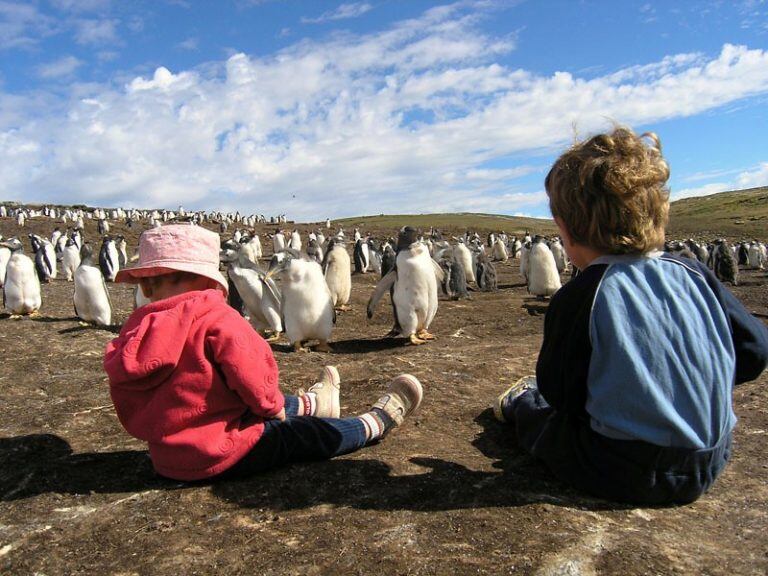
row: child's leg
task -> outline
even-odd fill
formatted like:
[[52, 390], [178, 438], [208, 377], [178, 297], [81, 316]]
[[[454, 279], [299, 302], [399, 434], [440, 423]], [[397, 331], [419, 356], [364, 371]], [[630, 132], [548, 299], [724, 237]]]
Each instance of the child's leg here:
[[400, 375], [391, 382], [389, 391], [376, 402], [371, 411], [356, 417], [342, 419], [307, 416], [294, 416], [283, 421], [271, 420], [266, 422], [263, 435], [252, 449], [227, 475], [232, 476], [245, 476], [293, 462], [327, 459], [355, 451], [384, 437], [389, 431], [403, 422], [404, 418], [415, 410], [421, 401], [422, 389], [417, 379], [409, 375]]

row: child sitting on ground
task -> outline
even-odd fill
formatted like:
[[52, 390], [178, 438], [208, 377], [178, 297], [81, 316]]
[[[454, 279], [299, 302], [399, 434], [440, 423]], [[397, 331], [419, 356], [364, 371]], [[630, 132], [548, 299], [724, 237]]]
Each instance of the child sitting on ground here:
[[599, 135], [573, 146], [555, 162], [545, 181], [550, 207], [570, 259], [581, 273], [553, 296], [545, 318], [544, 337], [534, 377], [520, 380], [498, 398], [493, 408], [497, 418], [513, 426], [520, 445], [543, 462], [562, 480], [592, 494], [613, 500], [657, 504], [693, 502], [711, 486], [730, 458], [732, 431], [737, 420], [732, 409], [732, 386], [758, 377], [768, 363], [768, 331], [701, 263], [660, 253], [669, 207], [666, 183], [670, 172], [655, 134], [637, 135], [628, 128], [616, 128], [612, 133]]
[[278, 386], [278, 368], [270, 348], [243, 317], [226, 303], [227, 282], [219, 270], [219, 236], [201, 227], [190, 225], [169, 225], [143, 232], [140, 241], [138, 266], [120, 271], [116, 280], [138, 284], [151, 302], [133, 311], [117, 337], [107, 345], [104, 362], [117, 415], [128, 433], [147, 442], [154, 467], [160, 475], [183, 481], [250, 474], [296, 461], [325, 459], [351, 452], [381, 439], [419, 406], [422, 396], [421, 384], [411, 375], [400, 375], [391, 382], [389, 392], [378, 400], [369, 412], [353, 418], [339, 419], [339, 374], [333, 366], [326, 366], [319, 382], [297, 396], [283, 396]]

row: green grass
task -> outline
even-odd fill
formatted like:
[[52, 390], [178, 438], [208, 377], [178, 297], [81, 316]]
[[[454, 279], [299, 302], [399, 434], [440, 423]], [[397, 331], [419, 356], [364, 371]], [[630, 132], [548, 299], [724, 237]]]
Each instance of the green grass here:
[[407, 225], [426, 231], [432, 226], [444, 231], [462, 232], [466, 230], [476, 231], [480, 233], [496, 232], [503, 231], [511, 235], [521, 235], [527, 230], [538, 233], [555, 234], [557, 229], [552, 219], [543, 219], [472, 213], [459, 213], [451, 214], [441, 213], [440, 214], [394, 215], [364, 216], [334, 220], [332, 225], [347, 228], [359, 227], [366, 230], [383, 229], [389, 229], [396, 230]]
[[683, 199], [672, 203], [670, 207], [670, 221], [667, 229], [668, 235], [676, 237], [691, 236], [710, 238], [716, 236], [723, 236], [735, 239], [751, 238], [753, 237], [765, 239], [768, 234], [768, 186], [745, 190], [726, 192], [700, 197]]

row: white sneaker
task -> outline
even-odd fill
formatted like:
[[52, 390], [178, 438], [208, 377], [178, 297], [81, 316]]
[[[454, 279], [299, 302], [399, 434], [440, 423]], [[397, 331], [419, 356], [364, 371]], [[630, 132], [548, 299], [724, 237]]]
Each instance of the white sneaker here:
[[[337, 369], [333, 366], [325, 366], [322, 373], [319, 381], [311, 386], [307, 391], [315, 394], [316, 402], [316, 410], [314, 416], [323, 418], [327, 417], [334, 418], [340, 418], [340, 377]], [[300, 391], [299, 396], [304, 394]]]
[[372, 408], [381, 410], [391, 418], [395, 427], [399, 426], [403, 423], [404, 419], [416, 410], [419, 406], [423, 397], [423, 390], [422, 386], [417, 378], [409, 374], [401, 374], [393, 379], [390, 383], [388, 391], [386, 394], [379, 398]]

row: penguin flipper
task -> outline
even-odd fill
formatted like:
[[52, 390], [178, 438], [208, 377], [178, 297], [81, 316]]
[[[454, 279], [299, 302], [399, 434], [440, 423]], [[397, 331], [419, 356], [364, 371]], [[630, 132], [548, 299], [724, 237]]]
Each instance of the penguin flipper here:
[[378, 303], [383, 296], [394, 284], [397, 279], [397, 274], [396, 270], [392, 270], [385, 275], [377, 284], [371, 297], [367, 305], [367, 318], [372, 318], [375, 309]]

